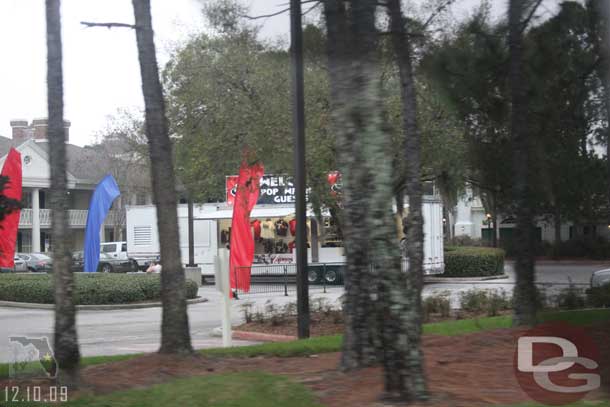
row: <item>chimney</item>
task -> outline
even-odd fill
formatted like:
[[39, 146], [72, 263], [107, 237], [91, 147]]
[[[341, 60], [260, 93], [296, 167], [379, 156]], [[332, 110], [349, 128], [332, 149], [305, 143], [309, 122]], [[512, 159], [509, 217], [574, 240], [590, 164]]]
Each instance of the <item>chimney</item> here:
[[33, 138], [36, 140], [46, 140], [47, 138], [48, 122], [46, 118], [37, 118], [39, 119], [34, 119], [31, 126], [33, 129]]
[[27, 120], [16, 119], [9, 121], [12, 128], [12, 139], [19, 142], [25, 141], [26, 139], [30, 137], [30, 129]]
[[68, 144], [69, 140], [69, 136], [70, 134], [69, 129], [71, 125], [71, 122], [68, 120], [64, 120], [64, 127], [65, 135], [65, 139]]
[[[29, 126], [27, 120], [16, 119], [9, 121], [12, 128], [12, 139], [21, 142], [34, 137], [35, 140], [48, 140], [48, 118], [38, 118], [33, 120]], [[69, 142], [69, 129], [71, 125], [70, 121], [64, 119], [64, 127], [66, 142]]]

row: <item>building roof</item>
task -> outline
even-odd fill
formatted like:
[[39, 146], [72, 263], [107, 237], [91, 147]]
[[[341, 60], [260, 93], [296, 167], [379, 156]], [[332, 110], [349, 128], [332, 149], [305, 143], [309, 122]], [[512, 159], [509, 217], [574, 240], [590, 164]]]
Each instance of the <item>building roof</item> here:
[[0, 137], [0, 157], [5, 156], [3, 155], [7, 154], [11, 147], [15, 147], [16, 143], [11, 139], [1, 136]]
[[[91, 148], [85, 148], [70, 144], [66, 144], [67, 166], [67, 171], [75, 177], [82, 183], [87, 184], [95, 184], [107, 173], [107, 169], [102, 159]], [[9, 151], [11, 147], [17, 147], [30, 141], [30, 139], [24, 141], [18, 142], [0, 135], [0, 158], [4, 157]], [[49, 144], [47, 140], [36, 141], [36, 146], [46, 153], [48, 157], [49, 151]]]

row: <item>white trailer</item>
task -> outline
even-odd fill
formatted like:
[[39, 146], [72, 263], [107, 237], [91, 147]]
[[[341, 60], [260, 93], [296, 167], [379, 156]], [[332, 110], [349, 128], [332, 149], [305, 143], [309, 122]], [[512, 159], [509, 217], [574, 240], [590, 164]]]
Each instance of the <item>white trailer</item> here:
[[[214, 257], [225, 244], [221, 240], [221, 231], [230, 226], [232, 215], [232, 207], [225, 204], [194, 205], [194, 231], [195, 261], [202, 269], [202, 274], [209, 277], [214, 275]], [[159, 245], [155, 205], [128, 206], [126, 219], [128, 256], [136, 260], [142, 269], [159, 256]], [[439, 199], [434, 197], [425, 197], [423, 203], [424, 231], [424, 272], [427, 275], [444, 273], [442, 205]], [[282, 219], [294, 216], [294, 205], [257, 205], [251, 213], [251, 219]], [[180, 233], [180, 243], [183, 264], [188, 264], [188, 221], [186, 205], [178, 205], [178, 217]], [[345, 259], [342, 247], [327, 247], [321, 246], [318, 250], [318, 263], [344, 263]], [[294, 263], [294, 255], [289, 253], [270, 255], [261, 254], [254, 257], [270, 263]], [[312, 250], [308, 249], [309, 262], [312, 262]]]
[[[129, 257], [136, 260], [140, 268], [145, 268], [153, 260], [157, 259], [160, 254], [156, 212], [156, 208], [153, 204], [143, 206], [127, 206], [126, 211], [127, 249]], [[209, 207], [195, 206], [194, 211], [195, 215], [194, 226], [194, 251], [195, 263], [202, 267], [203, 274], [214, 275], [213, 262], [218, 250], [217, 227], [217, 221], [196, 218], [202, 211], [214, 209]], [[188, 210], [186, 205], [178, 205], [178, 222], [182, 263], [187, 264], [189, 259], [188, 244]]]

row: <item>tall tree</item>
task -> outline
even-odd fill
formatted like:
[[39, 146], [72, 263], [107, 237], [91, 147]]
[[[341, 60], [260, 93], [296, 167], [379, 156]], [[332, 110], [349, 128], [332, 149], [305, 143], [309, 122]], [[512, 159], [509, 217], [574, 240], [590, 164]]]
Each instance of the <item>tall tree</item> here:
[[[370, 183], [367, 165], [371, 157], [363, 153], [362, 127], [374, 116], [363, 117], [378, 110], [379, 106], [374, 106], [372, 112], [357, 111], [358, 103], [366, 104], [375, 91], [374, 86], [370, 88], [371, 93], [364, 99], [360, 98], [365, 91], [369, 79], [378, 80], [364, 75], [372, 73], [364, 71], [365, 60], [358, 61], [363, 50], [356, 50], [356, 43], [360, 46], [366, 37], [374, 35], [366, 18], [358, 39], [353, 31], [359, 26], [352, 21], [354, 12], [344, 0], [328, 0], [323, 3], [328, 37], [327, 46], [333, 123], [336, 135], [336, 146], [338, 166], [342, 174], [343, 183], [342, 196], [344, 206], [342, 220], [346, 262], [345, 285], [346, 297], [344, 306], [345, 328], [341, 361], [342, 368], [348, 370], [370, 365], [378, 360], [377, 323], [374, 304], [370, 301], [375, 295], [374, 285], [375, 279], [370, 267], [369, 236], [371, 229], [367, 226], [372, 214], [368, 212], [367, 198], [371, 196], [371, 191], [362, 192]], [[371, 58], [372, 51], [366, 48], [366, 57]], [[363, 5], [359, 4], [359, 10], [362, 14]], [[363, 79], [360, 83], [356, 83], [358, 79]], [[381, 158], [380, 163], [387, 161]]]
[[[388, 298], [387, 307], [392, 308], [399, 304], [404, 307], [399, 314], [400, 323], [386, 334], [388, 322], [384, 325], [383, 346], [385, 354], [383, 360], [385, 367], [385, 380], [386, 392], [390, 395], [406, 401], [427, 399], [421, 338], [422, 314], [421, 293], [423, 286], [423, 231], [421, 161], [421, 138], [417, 120], [417, 103], [412, 58], [412, 48], [407, 29], [407, 21], [402, 12], [400, 0], [389, 0], [387, 4], [393, 45], [401, 83], [401, 97], [403, 105], [403, 130], [405, 139], [406, 189], [409, 205], [406, 226], [406, 252], [409, 262], [409, 268], [406, 279], [406, 290], [388, 285], [385, 290], [393, 294]], [[397, 282], [384, 280], [385, 284], [400, 284], [400, 278]], [[406, 335], [407, 341], [402, 340]]]
[[534, 229], [531, 185], [529, 181], [532, 149], [531, 137], [526, 126], [528, 113], [526, 79], [524, 73], [524, 46], [523, 35], [527, 0], [510, 0], [509, 7], [509, 79], [511, 95], [510, 127], [512, 142], [514, 185], [515, 210], [517, 223], [514, 246], [515, 254], [515, 268], [517, 280], [514, 292], [514, 313], [513, 324], [518, 325], [532, 325], [536, 322], [537, 300], [537, 293], [535, 285], [535, 258], [533, 233]]
[[149, 0], [133, 0], [135, 27], [145, 107], [145, 131], [148, 140], [154, 201], [157, 208], [157, 221], [159, 234], [162, 269], [161, 275], [162, 319], [160, 353], [192, 353], [192, 348], [188, 320], [184, 271], [182, 267], [177, 216], [177, 197], [173, 162], [172, 145], [169, 135], [162, 88], [160, 82], [153, 33]]
[[66, 141], [64, 123], [62, 52], [60, 0], [46, 0], [47, 76], [48, 132], [50, 155], [50, 175], [51, 179], [50, 204], [52, 212], [53, 272], [55, 295], [55, 333], [54, 337], [55, 357], [57, 362], [60, 382], [70, 386], [78, 386], [80, 355], [75, 321], [76, 313], [73, 297], [73, 274], [70, 267], [71, 257], [68, 240], [69, 236], [67, 219], [68, 203], [66, 165]]

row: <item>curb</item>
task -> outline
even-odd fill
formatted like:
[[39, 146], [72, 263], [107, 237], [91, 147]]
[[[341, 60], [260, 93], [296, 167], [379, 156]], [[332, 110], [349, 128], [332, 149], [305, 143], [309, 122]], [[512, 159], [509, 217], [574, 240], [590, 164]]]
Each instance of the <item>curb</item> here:
[[507, 279], [510, 277], [506, 274], [495, 276], [473, 277], [424, 277], [424, 283], [461, 283], [478, 282], [485, 281], [502, 280]]
[[[544, 259], [536, 258], [536, 264], [545, 265], [584, 265], [582, 266], [591, 265], [610, 265], [610, 260], [601, 260], [579, 259], [559, 259], [561, 260]], [[515, 259], [507, 258], [505, 262], [512, 265], [515, 263]]]
[[296, 336], [269, 334], [257, 332], [241, 331], [233, 331], [232, 338], [238, 340], [254, 341], [267, 342], [289, 342], [297, 340]]
[[[149, 303], [123, 304], [78, 305], [76, 305], [76, 310], [87, 311], [114, 310], [135, 309], [161, 307], [162, 302], [151, 302]], [[45, 310], [54, 310], [55, 304], [45, 304], [29, 303], [5, 301], [0, 301], [0, 307], [19, 308]], [[187, 300], [187, 305], [197, 304], [207, 302], [208, 298], [198, 298]]]

